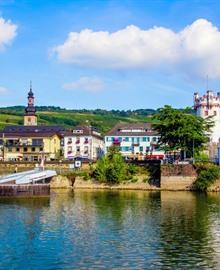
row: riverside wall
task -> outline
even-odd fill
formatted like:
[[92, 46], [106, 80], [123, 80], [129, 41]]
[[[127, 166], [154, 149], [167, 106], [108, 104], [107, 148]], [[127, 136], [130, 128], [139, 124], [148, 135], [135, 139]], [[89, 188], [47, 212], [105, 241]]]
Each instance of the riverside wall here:
[[[0, 162], [0, 174], [14, 172], [16, 167], [17, 167], [19, 173], [20, 172], [33, 169], [34, 169], [37, 163], [31, 162]], [[68, 171], [70, 169], [70, 165], [74, 163], [72, 162], [46, 162], [45, 165], [45, 169], [48, 169], [55, 170], [58, 172]], [[83, 163], [82, 165], [82, 169], [84, 170], [88, 170], [89, 168], [89, 164], [87, 163]]]
[[[133, 183], [126, 183], [112, 185], [108, 184], [102, 184], [98, 182], [91, 179], [86, 181], [81, 177], [77, 176], [74, 178], [69, 174], [64, 172], [69, 172], [71, 162], [49, 162], [45, 164], [45, 169], [52, 169], [57, 171], [58, 175], [52, 178], [50, 185], [52, 189], [60, 188], [64, 189], [69, 188], [79, 189], [83, 188], [94, 189], [116, 189], [157, 190], [185, 191], [193, 190], [193, 184], [196, 179], [197, 175], [196, 171], [193, 165], [189, 164], [183, 165], [163, 165], [157, 168], [158, 173], [156, 174], [160, 175], [160, 179], [153, 177], [153, 182], [149, 177], [149, 175], [137, 175], [137, 182]], [[36, 165], [34, 163], [26, 162], [12, 163], [14, 162], [0, 162], [0, 175], [3, 174], [9, 173], [14, 171], [17, 165], [18, 171], [21, 171], [33, 169]], [[220, 178], [207, 190], [210, 191], [220, 191]], [[89, 170], [89, 164], [83, 164], [82, 169], [85, 171]], [[148, 177], [150, 181], [145, 181]]]
[[192, 190], [194, 181], [195, 181], [197, 176], [195, 168], [191, 164], [187, 164], [185, 165], [165, 165], [161, 166], [161, 171], [160, 188], [163, 190], [172, 190], [176, 191], [181, 190]]
[[44, 196], [49, 196], [50, 194], [50, 185], [48, 184], [32, 184], [22, 185], [10, 184], [6, 184], [4, 185], [0, 185], [0, 197], [4, 196], [9, 197], [25, 197]]

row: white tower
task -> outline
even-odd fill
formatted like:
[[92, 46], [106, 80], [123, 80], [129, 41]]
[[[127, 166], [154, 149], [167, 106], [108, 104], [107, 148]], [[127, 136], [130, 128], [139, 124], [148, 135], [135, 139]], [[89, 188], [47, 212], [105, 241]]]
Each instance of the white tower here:
[[208, 90], [205, 95], [201, 96], [200, 97], [198, 93], [194, 93], [194, 108], [196, 112], [197, 116], [199, 116], [203, 118], [208, 118], [206, 117], [212, 116], [212, 121], [214, 122], [214, 126], [211, 130], [210, 141], [216, 143], [218, 143], [220, 138], [220, 93], [218, 92], [216, 96], [213, 92], [214, 91]]

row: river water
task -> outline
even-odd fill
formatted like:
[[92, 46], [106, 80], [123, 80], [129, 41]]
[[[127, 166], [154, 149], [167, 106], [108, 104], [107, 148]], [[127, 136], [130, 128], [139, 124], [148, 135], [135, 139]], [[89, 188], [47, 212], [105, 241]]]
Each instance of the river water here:
[[77, 191], [66, 193], [53, 193], [50, 198], [20, 199], [0, 199], [0, 269], [144, 269], [220, 269], [220, 194], [212, 194], [208, 195], [185, 192], [158, 192], [124, 191], [117, 192], [101, 191]]

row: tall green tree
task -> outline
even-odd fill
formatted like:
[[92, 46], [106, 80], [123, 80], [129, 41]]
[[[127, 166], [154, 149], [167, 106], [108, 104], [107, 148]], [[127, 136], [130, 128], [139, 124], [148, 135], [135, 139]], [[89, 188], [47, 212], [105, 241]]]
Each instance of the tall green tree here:
[[197, 152], [203, 149], [204, 144], [208, 142], [208, 137], [210, 129], [213, 125], [212, 118], [204, 119], [195, 115], [191, 113], [191, 109], [187, 108], [183, 110], [175, 109], [170, 106], [166, 106], [158, 111], [160, 112], [154, 116], [155, 124], [153, 125], [160, 135], [160, 144], [164, 149], [166, 151], [181, 150], [187, 152], [192, 156], [193, 155], [193, 151]]

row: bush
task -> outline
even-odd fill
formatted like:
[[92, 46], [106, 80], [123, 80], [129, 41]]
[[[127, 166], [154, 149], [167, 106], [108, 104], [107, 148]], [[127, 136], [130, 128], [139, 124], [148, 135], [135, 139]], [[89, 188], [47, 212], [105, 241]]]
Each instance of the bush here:
[[204, 164], [201, 164], [197, 171], [198, 175], [196, 180], [194, 184], [194, 186], [197, 190], [202, 191], [207, 191], [207, 190], [220, 176], [220, 169], [218, 166], [214, 165], [209, 165], [205, 166]]
[[117, 147], [111, 147], [107, 155], [98, 160], [96, 166], [95, 170], [93, 170], [92, 175], [95, 179], [101, 182], [118, 183], [122, 183], [120, 182], [131, 180], [133, 179], [133, 175], [137, 172], [137, 169], [135, 165], [128, 165], [123, 159]]
[[96, 167], [92, 174], [94, 178], [101, 182], [105, 182], [106, 181], [106, 177], [109, 165], [109, 162], [106, 156], [103, 157], [97, 161]]
[[203, 152], [198, 152], [200, 153], [196, 153], [195, 156], [195, 161], [198, 162], [208, 162], [209, 160], [209, 158], [207, 154]]

